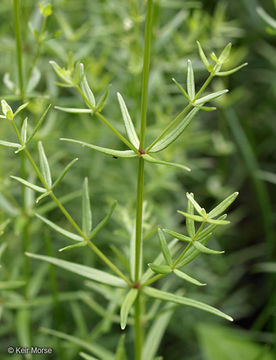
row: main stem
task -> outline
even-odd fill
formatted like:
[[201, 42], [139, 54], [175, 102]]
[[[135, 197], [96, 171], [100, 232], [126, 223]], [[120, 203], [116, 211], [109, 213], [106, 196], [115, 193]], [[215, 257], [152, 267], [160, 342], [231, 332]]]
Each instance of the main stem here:
[[[153, 0], [148, 0], [144, 40], [144, 51], [143, 74], [142, 85], [141, 108], [140, 140], [139, 152], [143, 153], [145, 144], [146, 127], [147, 117], [148, 93], [149, 74], [150, 64], [150, 53], [152, 29]], [[138, 161], [137, 195], [136, 212], [136, 230], [135, 253], [135, 283], [139, 285], [141, 267], [143, 258], [142, 249], [142, 241], [143, 237], [142, 233], [143, 221], [143, 204], [144, 182], [144, 161], [141, 156]], [[142, 338], [141, 307], [141, 295], [139, 294], [135, 303], [135, 360], [141, 360], [143, 339]]]

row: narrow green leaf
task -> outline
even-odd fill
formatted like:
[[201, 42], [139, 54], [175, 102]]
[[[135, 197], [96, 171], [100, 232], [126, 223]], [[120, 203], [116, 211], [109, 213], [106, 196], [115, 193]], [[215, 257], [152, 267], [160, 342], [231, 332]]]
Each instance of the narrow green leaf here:
[[98, 360], [98, 359], [85, 353], [81, 352], [79, 354], [83, 359], [88, 360]]
[[78, 158], [73, 159], [67, 166], [66, 166], [57, 179], [54, 183], [52, 187], [53, 190], [62, 180], [67, 173], [71, 168], [78, 160]]
[[191, 171], [191, 169], [183, 165], [176, 163], [169, 162], [156, 159], [151, 156], [147, 154], [143, 154], [145, 155], [142, 155], [143, 159], [148, 162], [160, 165], [164, 165], [176, 167], [187, 171]]
[[[220, 226], [217, 224], [211, 224], [202, 230], [198, 235], [197, 240], [200, 241], [204, 239], [208, 236], [214, 231], [217, 226]], [[227, 216], [225, 213], [224, 215], [220, 216], [217, 220], [225, 220]]]
[[39, 157], [40, 161], [40, 165], [43, 177], [48, 187], [51, 188], [52, 184], [51, 174], [50, 169], [46, 155], [41, 141], [39, 141], [38, 144]]
[[150, 287], [145, 287], [143, 290], [144, 293], [149, 296], [158, 299], [165, 301], [172, 302], [177, 304], [184, 305], [196, 308], [213, 314], [226, 319], [230, 321], [234, 321], [233, 320], [230, 316], [211, 306], [201, 302], [191, 299], [177, 295], [173, 294]]
[[132, 121], [125, 103], [123, 98], [120, 93], [117, 93], [118, 100], [120, 105], [121, 111], [123, 118], [126, 131], [129, 139], [132, 144], [138, 149], [139, 147], [139, 140], [135, 130], [135, 128]]
[[235, 73], [244, 67], [248, 65], [248, 63], [245, 63], [232, 69], [228, 71], [218, 72], [217, 71], [216, 76], [221, 76], [221, 77], [230, 75]]
[[9, 280], [11, 281], [0, 281], [0, 291], [5, 290], [11, 290], [16, 289], [22, 287], [26, 284], [25, 281], [13, 280]]
[[22, 142], [25, 144], [26, 143], [27, 135], [28, 117], [27, 119], [26, 117], [21, 128], [21, 136]]
[[103, 153], [114, 157], [125, 158], [133, 158], [137, 157], [137, 155], [134, 151], [130, 150], [121, 151], [112, 149], [106, 148], [101, 147], [73, 139], [62, 138], [59, 140], [75, 143], [81, 145], [84, 147], [87, 147], [92, 149]]
[[223, 251], [218, 251], [210, 249], [205, 246], [201, 243], [197, 241], [193, 241], [192, 244], [196, 249], [203, 253], [208, 254], [221, 254], [225, 252]]
[[17, 143], [9, 142], [1, 140], [0, 141], [0, 146], [15, 148], [20, 148], [21, 146], [21, 145]]
[[189, 101], [190, 101], [190, 100], [189, 96], [185, 90], [180, 84], [180, 83], [177, 82], [176, 79], [172, 78], [172, 80], [176, 85], [185, 98]]
[[224, 89], [224, 90], [219, 91], [205, 96], [195, 101], [195, 105], [205, 104], [203, 103], [205, 103], [213, 100], [228, 92], [229, 91], [228, 89]]
[[69, 113], [75, 113], [79, 114], [86, 113], [90, 113], [94, 112], [90, 109], [76, 108], [69, 108], [65, 107], [55, 106], [54, 108], [61, 111]]
[[200, 106], [200, 110], [202, 110], [208, 112], [215, 111], [216, 109], [216, 107], [212, 107]]
[[62, 228], [46, 218], [36, 213], [35, 216], [38, 217], [38, 218], [49, 226], [56, 231], [61, 234], [68, 238], [69, 238], [75, 241], [83, 241], [83, 238], [80, 236], [66, 230]]
[[170, 251], [168, 247], [167, 242], [162, 230], [160, 229], [158, 229], [158, 234], [161, 248], [164, 258], [168, 265], [172, 265], [173, 263], [172, 257], [170, 253]]
[[79, 264], [67, 261], [52, 257], [40, 255], [29, 253], [25, 253], [27, 256], [50, 263], [57, 266], [86, 278], [105, 284], [117, 287], [125, 287], [126, 285], [125, 281], [118, 277], [97, 269]]
[[229, 57], [232, 45], [230, 42], [223, 50], [220, 55], [218, 59], [218, 62], [221, 64], [223, 64], [228, 58]]
[[[193, 220], [189, 218], [186, 218], [186, 226], [188, 234], [191, 238], [193, 238], [195, 234], [195, 225]], [[188, 198], [187, 207], [187, 213], [194, 215], [194, 208], [191, 201]], [[192, 197], [194, 196], [193, 193], [190, 193], [191, 198]]]
[[[178, 239], [179, 240], [187, 242], [191, 242], [191, 238], [189, 237], [176, 232], [168, 229], [163, 229], [163, 231], [167, 233], [173, 237]], [[169, 265], [171, 265], [170, 263]]]
[[190, 99], [193, 100], [195, 96], [195, 91], [194, 74], [192, 64], [190, 60], [188, 60], [187, 75], [187, 91]]
[[[177, 264], [177, 268], [180, 269], [184, 266], [191, 262], [198, 256], [202, 253], [193, 246], [191, 246], [187, 251], [185, 254], [185, 255], [181, 261]], [[203, 245], [209, 244], [208, 243], [212, 235], [212, 233], [207, 236], [203, 237], [205, 238], [201, 240], [200, 241]], [[198, 241], [199, 243], [199, 240], [197, 240]]]
[[109, 85], [104, 93], [99, 100], [97, 104], [96, 110], [99, 112], [101, 112], [104, 107], [105, 103], [106, 100], [109, 94], [110, 89], [110, 85]]
[[258, 6], [256, 10], [257, 10], [257, 12], [262, 19], [267, 23], [267, 25], [271, 26], [275, 31], [276, 29], [276, 20], [269, 15], [263, 8]]
[[132, 306], [135, 301], [138, 294], [138, 290], [133, 288], [134, 289], [129, 290], [123, 302], [120, 313], [121, 323], [121, 329], [124, 330], [127, 324], [127, 320], [129, 312], [132, 307]]
[[84, 233], [88, 236], [92, 228], [92, 215], [90, 203], [89, 190], [88, 183], [88, 179], [87, 176], [84, 180], [83, 186], [82, 201], [82, 229]]
[[191, 194], [187, 193], [186, 192], [186, 196], [198, 213], [199, 215], [204, 216], [204, 212], [202, 207], [196, 202], [192, 193]]
[[102, 360], [114, 360], [114, 355], [109, 351], [105, 348], [97, 344], [93, 343], [90, 341], [85, 341], [74, 336], [58, 331], [46, 328], [40, 328], [41, 332], [45, 334], [51, 335], [65, 340], [71, 343], [78, 345], [87, 350], [92, 354], [99, 357]]
[[32, 133], [28, 139], [26, 143], [27, 144], [31, 141], [37, 132], [40, 128], [46, 116], [52, 105], [50, 103], [40, 118]]
[[47, 190], [43, 188], [33, 184], [19, 177], [13, 176], [9, 176], [13, 179], [16, 180], [29, 188], [33, 190], [41, 193], [45, 193], [46, 191]]
[[175, 275], [184, 280], [195, 285], [200, 286], [204, 286], [207, 284], [203, 283], [202, 283], [192, 277], [181, 271], [177, 269], [174, 269], [173, 271]]
[[229, 196], [224, 200], [217, 206], [211, 211], [208, 214], [208, 218], [213, 218], [219, 215], [224, 212], [224, 210], [228, 208], [235, 200], [239, 193], [237, 192], [235, 192]]
[[115, 201], [112, 205], [109, 212], [97, 225], [91, 232], [89, 236], [90, 241], [91, 240], [103, 229], [110, 219], [112, 215], [117, 204], [117, 201]]
[[82, 241], [80, 242], [79, 242], [76, 244], [71, 245], [64, 247], [60, 249], [59, 248], [59, 252], [61, 252], [65, 251], [70, 250], [77, 247], [82, 247], [87, 246], [87, 241]]
[[15, 113], [14, 112], [14, 116], [15, 116], [19, 113], [29, 105], [29, 102], [25, 103], [18, 107]]
[[50, 195], [51, 192], [50, 191], [46, 191], [46, 192], [36, 198], [35, 202], [38, 204], [39, 202], [40, 201], [44, 198]]
[[230, 223], [229, 221], [223, 220], [217, 220], [206, 218], [200, 216], [188, 214], [189, 213], [183, 212], [178, 210], [177, 212], [182, 215], [189, 218], [194, 220], [198, 222], [205, 222], [218, 225], [226, 225]]
[[153, 360], [156, 354], [160, 344], [163, 336], [171, 318], [173, 313], [172, 309], [168, 310], [169, 306], [171, 308], [171, 304], [167, 304], [164, 308], [166, 311], [156, 318], [152, 324], [147, 334], [144, 344], [142, 352], [142, 359]]
[[168, 274], [172, 272], [172, 270], [170, 266], [166, 265], [157, 265], [153, 263], [149, 263], [148, 265], [151, 270], [156, 273], [161, 274]]
[[196, 107], [190, 111], [179, 123], [179, 124], [172, 129], [172, 130], [167, 133], [150, 149], [149, 153], [153, 153], [158, 152], [166, 148], [178, 138], [188, 126], [191, 122], [194, 117], [200, 109], [199, 107]]
[[122, 335], [120, 338], [116, 351], [115, 358], [114, 360], [127, 360], [127, 357], [125, 349], [125, 335]]
[[84, 67], [82, 63], [80, 65], [80, 74], [82, 79], [80, 85], [83, 92], [85, 96], [88, 101], [86, 101], [87, 104], [90, 108], [90, 104], [91, 105], [96, 108], [96, 104], [94, 95], [88, 84], [87, 79], [84, 73]]
[[198, 48], [200, 57], [203, 64], [204, 64], [206, 68], [209, 72], [212, 71], [212, 67], [208, 60], [207, 59], [207, 58], [203, 50], [199, 41], [196, 41], [197, 43]]
[[50, 64], [58, 77], [67, 84], [71, 86], [73, 86], [72, 80], [71, 77], [71, 72], [68, 70], [62, 68], [54, 61], [49, 61]]

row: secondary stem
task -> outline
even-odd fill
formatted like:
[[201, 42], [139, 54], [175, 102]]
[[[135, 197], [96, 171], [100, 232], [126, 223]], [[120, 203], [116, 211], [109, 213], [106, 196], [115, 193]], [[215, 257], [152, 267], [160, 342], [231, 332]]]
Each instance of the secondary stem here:
[[[150, 64], [150, 55], [152, 31], [153, 0], [148, 0], [144, 40], [144, 51], [143, 74], [142, 84], [141, 105], [140, 141], [139, 149], [141, 153], [144, 151], [147, 117], [148, 93], [149, 74]], [[141, 156], [138, 161], [137, 193], [136, 212], [136, 228], [135, 251], [135, 283], [139, 283], [141, 268], [143, 257], [142, 247], [143, 245], [143, 237], [142, 233], [143, 227], [143, 205], [144, 183], [144, 161]], [[142, 338], [141, 307], [141, 295], [140, 293], [135, 302], [135, 360], [141, 360], [143, 339]]]

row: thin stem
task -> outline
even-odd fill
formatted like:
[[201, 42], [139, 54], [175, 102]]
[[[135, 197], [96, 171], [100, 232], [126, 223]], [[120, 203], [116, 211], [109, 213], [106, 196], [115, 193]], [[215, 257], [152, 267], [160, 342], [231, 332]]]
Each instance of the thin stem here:
[[142, 151], [144, 146], [145, 140], [146, 127], [147, 115], [148, 91], [150, 60], [151, 41], [152, 35], [152, 22], [153, 2], [152, 0], [148, 0], [147, 10], [147, 14], [145, 30], [144, 52], [143, 71], [142, 88], [141, 111], [140, 137], [140, 148]]
[[20, 25], [19, 4], [19, 0], [15, 0], [13, 1], [14, 15], [14, 25], [16, 41], [17, 64], [18, 70], [18, 77], [20, 93], [20, 97], [23, 103], [24, 101], [24, 84], [23, 79], [22, 58], [22, 53], [21, 32]]
[[[139, 147], [140, 151], [142, 151], [144, 147], [145, 141], [147, 117], [148, 91], [150, 60], [150, 53], [152, 33], [153, 0], [148, 0], [147, 7], [147, 13], [144, 40], [144, 52], [143, 75], [142, 83], [141, 106], [140, 142]], [[143, 237], [142, 233], [143, 229], [143, 205], [144, 183], [144, 160], [141, 156], [138, 161], [137, 188], [136, 217], [136, 227], [135, 250], [135, 283], [139, 283], [141, 268], [143, 257], [142, 247], [143, 245]], [[142, 335], [141, 310], [141, 294], [139, 294], [135, 302], [135, 360], [141, 360], [142, 352], [142, 342], [143, 344]]]
[[16, 124], [12, 120], [12, 125], [17, 135], [20, 142], [23, 147], [23, 150], [42, 184], [53, 200], [62, 212], [69, 222], [87, 243], [90, 248], [94, 251], [100, 259], [119, 276], [124, 280], [125, 280], [127, 284], [131, 285], [131, 281], [118, 269], [116, 265], [113, 264], [95, 244], [90, 241], [90, 240], [83, 232], [60, 201], [46, 183], [41, 172], [33, 159], [31, 155], [24, 145], [20, 134]]

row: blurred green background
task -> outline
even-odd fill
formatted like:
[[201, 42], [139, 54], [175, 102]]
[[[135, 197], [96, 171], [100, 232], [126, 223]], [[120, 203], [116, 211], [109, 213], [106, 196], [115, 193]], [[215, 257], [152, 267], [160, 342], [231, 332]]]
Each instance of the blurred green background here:
[[[228, 42], [234, 44], [227, 67], [231, 68], [245, 61], [250, 64], [231, 77], [214, 79], [211, 87], [214, 92], [227, 87], [231, 91], [216, 103], [217, 112], [201, 112], [184, 134], [165, 154], [163, 160], [181, 162], [193, 169], [189, 174], [162, 166], [146, 167], [146, 218], [145, 265], [158, 254], [159, 244], [154, 231], [158, 224], [183, 232], [185, 225], [176, 210], [185, 208], [185, 191], [193, 192], [201, 204], [208, 209], [233, 192], [241, 193], [230, 211], [231, 224], [226, 231], [217, 233], [212, 242], [218, 247], [226, 250], [226, 254], [216, 257], [203, 256], [190, 265], [191, 272], [209, 284], [205, 289], [184, 288], [188, 295], [218, 307], [235, 318], [235, 322], [230, 325], [207, 314], [181, 307], [175, 309], [158, 353], [171, 360], [242, 360], [274, 359], [276, 355], [275, 280], [276, 265], [275, 216], [276, 155], [275, 148], [276, 122], [276, 35], [256, 12], [258, 5], [276, 19], [276, 10], [273, 1], [240, 0], [235, 2], [217, 1], [155, 0], [154, 29], [150, 80], [147, 143], [151, 141], [182, 108], [185, 100], [171, 80], [172, 76], [185, 85], [187, 60], [192, 59], [198, 88], [208, 75], [200, 61], [195, 40], [200, 41], [207, 53], [219, 53]], [[56, 359], [78, 359], [81, 346], [40, 331], [41, 327], [52, 328], [90, 342], [96, 342], [111, 350], [115, 350], [120, 334], [119, 325], [110, 321], [114, 311], [111, 299], [100, 297], [98, 288], [91, 289], [85, 285], [83, 279], [59, 269], [53, 269], [46, 264], [25, 259], [22, 235], [26, 230], [31, 252], [46, 254], [101, 268], [103, 264], [91, 253], [81, 249], [59, 254], [58, 249], [67, 245], [68, 241], [50, 230], [33, 215], [35, 211], [66, 227], [66, 222], [57, 209], [46, 199], [35, 205], [33, 192], [28, 191], [26, 212], [22, 213], [20, 186], [8, 176], [20, 174], [20, 161], [12, 151], [0, 148], [0, 223], [12, 219], [1, 237], [0, 252], [2, 266], [0, 270], [1, 281], [24, 280], [27, 271], [30, 280], [28, 287], [1, 291], [0, 300], [1, 312], [0, 347], [1, 359], [11, 358], [7, 353], [8, 345], [34, 344], [54, 347]], [[53, 59], [65, 67], [71, 54], [85, 65], [88, 80], [97, 98], [112, 84], [104, 113], [119, 130], [123, 130], [116, 92], [122, 93], [132, 117], [138, 127], [140, 112], [140, 98], [145, 2], [136, 0], [123, 1], [115, 0], [52, 0], [53, 13], [49, 15], [27, 95], [29, 121], [34, 126], [48, 104], [72, 107], [86, 107], [74, 90], [60, 87], [48, 61]], [[133, 224], [135, 214], [136, 164], [127, 160], [110, 158], [92, 151], [59, 141], [60, 137], [73, 138], [102, 146], [124, 149], [122, 145], [96, 118], [84, 115], [62, 113], [52, 108], [36, 138], [42, 140], [52, 168], [53, 175], [57, 176], [65, 164], [79, 156], [78, 161], [57, 192], [75, 218], [80, 221], [81, 189], [83, 178], [88, 175], [92, 197], [93, 215], [96, 223], [103, 217], [113, 199], [118, 200], [118, 206], [110, 223], [96, 241], [98, 246], [117, 261], [111, 247], [116, 246], [128, 257], [129, 229]], [[15, 36], [12, 4], [10, 0], [2, 0], [0, 4], [0, 43], [1, 99], [6, 99], [15, 109], [19, 104]], [[38, 46], [37, 36], [43, 21], [37, 1], [23, 0], [20, 15], [22, 33], [24, 80], [26, 84]], [[0, 132], [2, 140], [15, 141], [10, 125], [1, 118]], [[126, 343], [131, 360], [132, 333], [128, 330]], [[36, 158], [36, 146], [31, 144], [31, 151]], [[28, 167], [27, 174], [35, 181], [34, 175]], [[101, 310], [106, 310], [104, 321], [100, 317]], [[12, 359], [22, 359], [15, 354]]]

